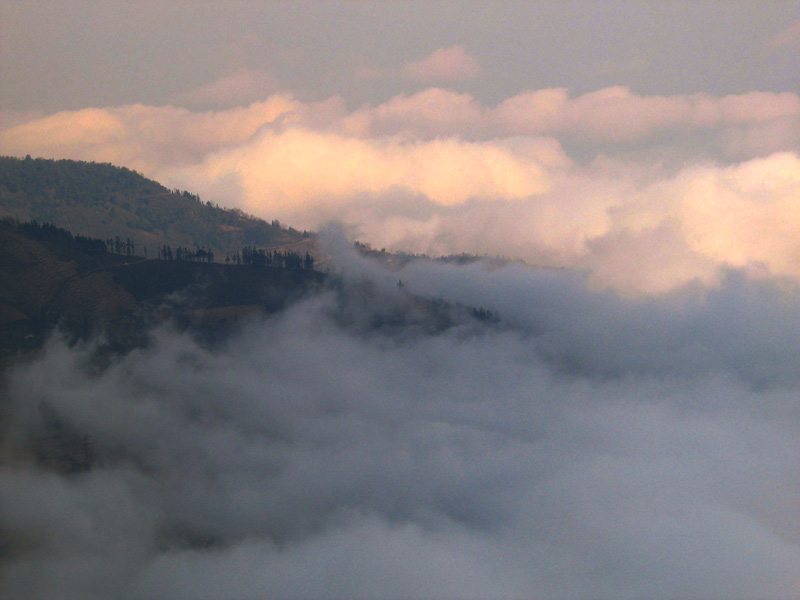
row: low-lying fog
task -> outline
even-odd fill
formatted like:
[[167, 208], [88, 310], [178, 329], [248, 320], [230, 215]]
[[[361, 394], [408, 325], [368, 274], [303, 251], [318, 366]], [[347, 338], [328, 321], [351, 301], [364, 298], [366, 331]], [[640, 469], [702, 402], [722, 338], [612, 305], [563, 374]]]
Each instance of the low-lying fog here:
[[[800, 590], [800, 290], [793, 284], [731, 272], [718, 288], [684, 290], [665, 297], [633, 300], [590, 289], [581, 276], [571, 272], [417, 262], [389, 274], [351, 254], [338, 258], [348, 286], [371, 277], [380, 303], [411, 293], [496, 311], [501, 323], [469, 322], [432, 336], [415, 328], [368, 332], [333, 321], [334, 293], [308, 299], [280, 315], [253, 324], [221, 347], [211, 349], [167, 328], [157, 331], [149, 348], [132, 352], [101, 371], [89, 365], [90, 347], [70, 348], [56, 336], [38, 360], [13, 370], [8, 399], [16, 414], [6, 437], [7, 459], [0, 467], [1, 597], [10, 599], [511, 598], [554, 599], [791, 598]], [[95, 463], [89, 471], [70, 475], [39, 468], [19, 457], [19, 448], [55, 421], [89, 440]]]

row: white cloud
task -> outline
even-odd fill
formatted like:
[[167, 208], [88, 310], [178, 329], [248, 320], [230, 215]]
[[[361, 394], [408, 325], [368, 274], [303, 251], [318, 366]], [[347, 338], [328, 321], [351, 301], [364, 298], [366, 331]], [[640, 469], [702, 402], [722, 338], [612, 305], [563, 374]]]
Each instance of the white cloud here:
[[705, 128], [737, 124], [758, 123], [789, 117], [795, 120], [800, 119], [800, 99], [796, 94], [788, 93], [781, 94], [754, 92], [734, 96], [716, 97], [704, 94], [669, 96], [638, 96], [625, 87], [617, 86], [585, 94], [576, 98], [570, 98], [566, 89], [552, 89], [527, 92], [503, 101], [496, 109], [496, 118], [506, 130], [535, 134], [562, 132], [578, 136], [585, 135], [599, 140], [618, 141], [641, 139], [656, 132], [678, 127], [686, 128], [697, 127]]
[[448, 82], [456, 82], [478, 78], [482, 73], [482, 69], [478, 60], [467, 52], [465, 47], [461, 45], [457, 45], [447, 48], [438, 49], [419, 61], [406, 62], [401, 69], [401, 75], [425, 83]]
[[155, 176], [176, 166], [200, 160], [207, 154], [229, 146], [243, 144], [261, 128], [289, 115], [296, 109], [297, 104], [289, 95], [276, 95], [263, 102], [246, 107], [220, 111], [194, 112], [184, 108], [168, 106], [160, 107], [134, 105], [105, 109], [88, 109], [61, 112], [15, 126], [0, 132], [0, 147], [4, 153], [14, 155], [34, 154], [40, 156], [109, 162], [137, 169], [150, 176]]
[[488, 134], [487, 110], [478, 103], [468, 94], [461, 94], [441, 88], [430, 88], [409, 96], [403, 95], [397, 96], [378, 106], [364, 106], [347, 114], [337, 127], [351, 134], [366, 136], [387, 135], [410, 135], [424, 138], [459, 135], [468, 138], [484, 137]]
[[180, 105], [203, 108], [208, 107], [230, 107], [246, 105], [254, 102], [263, 101], [281, 89], [279, 81], [272, 74], [262, 71], [241, 68], [228, 75], [222, 77], [213, 82], [187, 92], [172, 96], [171, 102]]
[[494, 200], [516, 200], [543, 193], [549, 187], [548, 174], [537, 159], [541, 154], [548, 163], [564, 159], [557, 145], [526, 144], [521, 150], [514, 145], [501, 142], [473, 143], [452, 139], [407, 142], [393, 138], [360, 139], [290, 127], [280, 132], [264, 131], [247, 145], [210, 155], [202, 164], [173, 173], [172, 178], [178, 181], [200, 183], [201, 189], [216, 180], [234, 177], [239, 181], [244, 197], [240, 199], [246, 209], [260, 214], [273, 213], [284, 219], [308, 211], [315, 222], [300, 223], [302, 227], [313, 226], [336, 215], [336, 211], [360, 194], [379, 197], [396, 189], [402, 189], [413, 195], [421, 195], [441, 207], [462, 204], [473, 197]]

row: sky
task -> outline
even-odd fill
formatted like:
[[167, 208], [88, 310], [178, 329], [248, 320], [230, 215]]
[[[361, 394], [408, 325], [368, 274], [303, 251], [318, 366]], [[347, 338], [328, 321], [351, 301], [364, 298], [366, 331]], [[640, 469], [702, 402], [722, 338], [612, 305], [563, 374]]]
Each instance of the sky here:
[[[56, 334], [39, 356], [9, 371], [0, 449], [0, 597], [25, 600], [218, 598], [642, 600], [796, 599], [800, 594], [800, 374], [800, 6], [795, 2], [220, 2], [0, 1], [0, 154], [112, 162], [209, 200], [303, 229], [319, 230], [323, 251], [342, 278], [341, 286], [252, 323], [213, 348], [167, 326], [152, 331], [152, 342], [97, 369], [91, 362], [94, 341], [72, 346]], [[54, 419], [73, 434], [89, 436], [97, 460], [89, 472], [65, 476], [24, 459], [31, 442], [50, 433]], [[422, 260], [388, 271], [352, 251], [355, 238], [378, 248], [436, 255], [462, 252], [513, 259], [464, 265]], [[500, 322], [476, 322], [454, 315], [452, 328], [432, 336], [419, 312], [418, 296], [452, 307], [486, 307]]]
[[[352, 110], [365, 103], [379, 104], [401, 93], [411, 94], [431, 85], [444, 85], [473, 95], [482, 103], [496, 104], [523, 91], [565, 87], [578, 95], [621, 84], [643, 95], [668, 95], [703, 92], [721, 96], [751, 91], [796, 92], [800, 79], [796, 66], [798, 8], [794, 2], [506, 2], [501, 6], [486, 2], [267, 2], [259, 1], [141, 2], [60, 0], [15, 2], [2, 1], [2, 109], [54, 111], [136, 104], [159, 105], [201, 100], [197, 91], [241, 70], [260, 74], [259, 86], [216, 97], [215, 101], [233, 103], [262, 99], [265, 92], [290, 91], [306, 101], [342, 96]], [[422, 62], [438, 51], [461, 46], [469, 60], [444, 56], [439, 70]]]
[[662, 294], [693, 283], [714, 284], [726, 268], [747, 268], [795, 278], [800, 276], [800, 216], [796, 207], [800, 173], [800, 9], [795, 2], [438, 2], [82, 2], [78, 1], [12, 2], [0, 1], [0, 153], [93, 160], [130, 167], [168, 186], [198, 192], [202, 198], [302, 229], [317, 230], [332, 220], [346, 223], [353, 237], [379, 248], [429, 254], [467, 253], [505, 256], [537, 265], [590, 271], [596, 285], [626, 294]]

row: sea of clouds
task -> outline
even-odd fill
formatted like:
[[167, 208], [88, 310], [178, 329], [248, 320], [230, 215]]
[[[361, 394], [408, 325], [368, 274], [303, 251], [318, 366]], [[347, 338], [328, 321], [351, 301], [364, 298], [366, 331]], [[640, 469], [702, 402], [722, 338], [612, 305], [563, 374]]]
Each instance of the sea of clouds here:
[[[593, 287], [587, 274], [510, 265], [499, 267], [416, 261], [391, 272], [349, 251], [341, 240], [328, 248], [344, 278], [342, 290], [372, 288], [372, 295], [343, 308], [342, 299], [360, 297], [330, 291], [302, 301], [279, 315], [254, 322], [227, 342], [211, 348], [167, 327], [155, 331], [151, 346], [128, 353], [102, 370], [92, 365], [91, 346], [70, 347], [56, 335], [39, 358], [12, 370], [6, 404], [5, 463], [0, 466], [1, 597], [12, 599], [102, 599], [408, 598], [659, 599], [795, 598], [800, 582], [800, 290], [793, 281], [729, 269], [714, 287], [696, 285], [659, 297], [626, 297]], [[465, 321], [435, 335], [412, 325], [368, 330], [336, 315], [370, 311], [369, 297], [400, 306], [410, 292], [447, 303], [490, 308], [501, 322]], [[69, 475], [38, 468], [19, 455], [26, 439], [42, 434], [55, 417], [69, 430], [89, 437], [95, 457], [91, 471]]]
[[[35, 361], [13, 367], [4, 404], [3, 461], [0, 465], [0, 597], [16, 599], [331, 598], [744, 599], [796, 599], [800, 585], [800, 222], [800, 97], [794, 93], [640, 95], [621, 86], [575, 96], [565, 89], [528, 90], [488, 107], [467, 94], [434, 87], [372, 105], [348, 107], [340, 97], [312, 103], [281, 92], [244, 106], [196, 108], [242, 88], [258, 91], [272, 85], [263, 73], [242, 71], [167, 105], [98, 107], [46, 115], [0, 113], [0, 153], [113, 162], [213, 201], [302, 229], [316, 229], [335, 217], [351, 235], [380, 248], [434, 254], [470, 252], [527, 261], [460, 265], [418, 260], [390, 272], [354, 254], [334, 235], [325, 248], [344, 284], [247, 327], [213, 349], [167, 327], [154, 331], [152, 343], [97, 369], [91, 345], [70, 347], [56, 335]], [[492, 310], [500, 322], [463, 322], [436, 334], [418, 322], [367, 329], [372, 309], [408, 305], [408, 294]], [[30, 440], [45, 436], [54, 421], [90, 441], [95, 463], [90, 471], [68, 475], [34, 466], [24, 455]], [[471, 74], [476, 68], [455, 50], [437, 61], [457, 60]]]

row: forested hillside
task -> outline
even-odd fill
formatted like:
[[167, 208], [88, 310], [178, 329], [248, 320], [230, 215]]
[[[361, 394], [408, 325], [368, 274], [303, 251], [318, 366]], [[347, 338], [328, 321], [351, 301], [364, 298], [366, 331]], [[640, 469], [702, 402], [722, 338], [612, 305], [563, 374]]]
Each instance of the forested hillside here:
[[206, 335], [219, 336], [247, 315], [271, 313], [282, 309], [288, 302], [320, 287], [325, 276], [299, 259], [285, 260], [288, 253], [268, 264], [222, 264], [194, 260], [150, 259], [108, 251], [106, 243], [101, 239], [72, 235], [69, 231], [46, 224], [25, 223], [0, 218], [0, 371], [16, 357], [37, 350], [57, 325], [73, 340], [104, 336], [110, 348], [126, 349], [143, 342], [151, 326], [167, 320]]
[[218, 262], [245, 246], [313, 253], [313, 241], [307, 233], [283, 227], [276, 221], [268, 223], [235, 209], [224, 209], [187, 191], [171, 190], [129, 169], [111, 165], [68, 160], [32, 159], [28, 158], [0, 157], [0, 216], [11, 216], [23, 221], [35, 220], [50, 223], [74, 233], [104, 239], [131, 238], [136, 254], [155, 256], [159, 247], [166, 245], [205, 249], [214, 253]]

